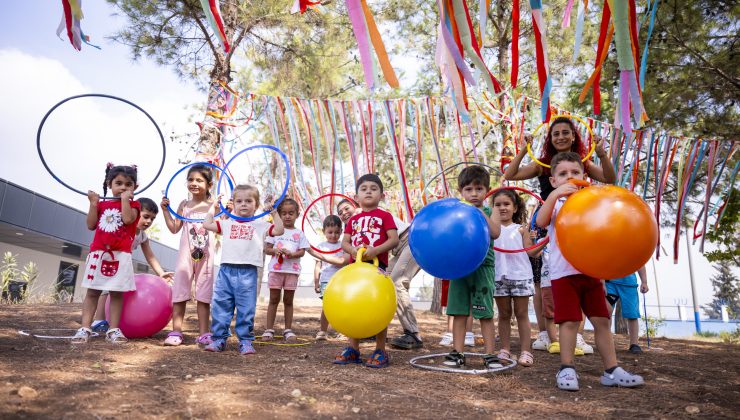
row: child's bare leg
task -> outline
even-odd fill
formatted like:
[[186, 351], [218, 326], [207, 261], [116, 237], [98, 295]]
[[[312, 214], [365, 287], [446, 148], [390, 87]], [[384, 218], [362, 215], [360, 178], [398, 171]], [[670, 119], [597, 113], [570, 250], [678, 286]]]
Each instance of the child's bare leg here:
[[557, 342], [558, 340], [558, 334], [557, 327], [555, 323], [553, 318], [544, 318], [545, 320], [546, 330], [551, 343], [553, 342]]
[[453, 324], [454, 316], [448, 316], [447, 328], [447, 332], [448, 332], [452, 333], [453, 329]]
[[91, 326], [100, 294], [102, 294], [100, 290], [91, 289], [87, 289], [84, 301], [83, 300], [82, 318], [81, 323], [83, 327], [87, 328], [91, 328]]
[[207, 334], [210, 330], [210, 304], [208, 303], [197, 301], [197, 310], [199, 329], [199, 335]]
[[111, 329], [115, 328], [119, 328], [122, 310], [123, 302], [123, 292], [116, 292], [112, 291], [109, 293], [110, 299], [110, 307], [109, 305], [110, 320], [109, 321]]
[[501, 349], [503, 350], [510, 351], [510, 346], [511, 326], [510, 322], [512, 314], [511, 297], [507, 296], [495, 297], [495, 302], [499, 312], [499, 317], [498, 332], [501, 344]]
[[175, 302], [173, 305], [172, 328], [173, 331], [181, 332], [186, 309], [186, 301], [181, 302]]
[[628, 330], [630, 341], [630, 345], [637, 345], [639, 340], [639, 319], [628, 319]]
[[462, 353], [464, 352], [464, 341], [466, 329], [466, 324], [468, 319], [468, 315], [454, 315], [453, 318], [453, 346], [456, 351]]
[[359, 347], [360, 339], [353, 338], [349, 338], [349, 345], [355, 350], [359, 351]]
[[285, 324], [285, 329], [292, 329], [293, 314], [294, 310], [293, 303], [294, 298], [295, 290], [285, 290], [283, 294], [283, 300]]
[[329, 325], [328, 320], [327, 320], [323, 310], [322, 311], [320, 317], [320, 329], [321, 331], [326, 333], [328, 330]]
[[106, 319], [105, 310], [105, 304], [107, 299], [106, 295], [101, 294], [98, 299], [97, 302], [97, 306], [94, 317], [94, 320], [104, 320]]
[[386, 346], [387, 326], [384, 330], [377, 334], [376, 335], [376, 349], [381, 350], [385, 350]]
[[574, 365], [574, 355], [576, 343], [576, 339], [579, 323], [578, 321], [567, 321], [559, 324], [560, 336], [560, 354], [561, 364], [572, 366]]
[[269, 289], [270, 293], [270, 297], [268, 305], [266, 327], [266, 329], [273, 329], [275, 321], [276, 316], [277, 308], [280, 302], [281, 294], [281, 289]]
[[469, 332], [473, 332], [473, 317], [471, 312], [471, 315], [468, 316], [466, 322], [466, 331]]
[[531, 327], [528, 314], [528, 309], [529, 297], [514, 297], [514, 310], [517, 321], [517, 324], [520, 342], [520, 347], [521, 351], [526, 351], [531, 352]]
[[[588, 318], [594, 327], [594, 330], [596, 342], [605, 369], [614, 367], [618, 365], [612, 334], [610, 328], [610, 322], [609, 318], [603, 317], [593, 317]], [[561, 356], [562, 354], [562, 342], [561, 344]]]
[[546, 324], [542, 309], [542, 303], [541, 288], [539, 283], [535, 283], [535, 293], [533, 298], [533, 302], [537, 323], [539, 331], [546, 331]]
[[493, 318], [488, 318], [486, 319], [480, 319], [481, 331], [484, 340], [485, 354], [492, 354], [495, 349], [495, 327], [494, 323]]

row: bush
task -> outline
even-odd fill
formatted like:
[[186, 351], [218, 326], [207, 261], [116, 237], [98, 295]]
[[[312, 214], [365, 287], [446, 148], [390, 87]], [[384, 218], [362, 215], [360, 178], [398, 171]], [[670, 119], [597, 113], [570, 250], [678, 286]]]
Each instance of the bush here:
[[657, 337], [661, 328], [666, 325], [664, 317], [658, 318], [651, 316], [647, 316], [647, 330], [644, 322], [642, 325], [642, 329], [643, 335], [647, 335], [650, 337]]

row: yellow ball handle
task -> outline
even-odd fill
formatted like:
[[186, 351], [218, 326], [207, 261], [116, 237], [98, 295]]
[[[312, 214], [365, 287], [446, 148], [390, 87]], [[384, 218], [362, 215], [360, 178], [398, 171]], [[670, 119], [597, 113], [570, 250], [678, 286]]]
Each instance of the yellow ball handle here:
[[[358, 249], [357, 253], [357, 257], [355, 263], [363, 263], [363, 254], [365, 253], [366, 249], [365, 247], [362, 247]], [[377, 257], [374, 257], [372, 262], [377, 268], [379, 265], [379, 261]]]

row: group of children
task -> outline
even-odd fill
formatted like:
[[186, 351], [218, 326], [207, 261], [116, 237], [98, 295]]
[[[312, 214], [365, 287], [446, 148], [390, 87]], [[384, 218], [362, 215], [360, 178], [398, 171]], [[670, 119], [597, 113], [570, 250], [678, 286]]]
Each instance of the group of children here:
[[[173, 346], [183, 343], [182, 326], [186, 302], [190, 300], [194, 281], [200, 334], [196, 341], [208, 351], [224, 351], [235, 311], [240, 354], [254, 354], [254, 316], [264, 254], [270, 255], [268, 279], [270, 295], [263, 341], [275, 338], [274, 324], [281, 293], [285, 312], [284, 340], [297, 340], [292, 328], [293, 299], [301, 269], [300, 259], [307, 251], [321, 261], [315, 266], [314, 287], [321, 294], [332, 276], [342, 265], [354, 261], [360, 248], [366, 248], [362, 260], [378, 259], [381, 270], [388, 268], [389, 254], [399, 243], [398, 226], [390, 213], [378, 207], [384, 196], [382, 180], [375, 174], [362, 175], [356, 182], [356, 209], [340, 211], [346, 222], [336, 216], [328, 216], [323, 224], [326, 240], [317, 247], [330, 255], [311, 250], [303, 232], [294, 226], [300, 210], [297, 202], [287, 198], [273, 210], [271, 201], [264, 204], [272, 216], [272, 223], [252, 219], [260, 204], [260, 193], [254, 186], [236, 185], [227, 208], [234, 213], [217, 219], [222, 197], [211, 198], [213, 175], [210, 169], [199, 164], [189, 169], [187, 182], [190, 198], [179, 205], [176, 213], [183, 217], [174, 219], [167, 210], [163, 212], [168, 229], [174, 234], [182, 230], [180, 255], [174, 275], [164, 272], [143, 238], [142, 249], [157, 275], [173, 279], [173, 327], [163, 344]], [[510, 320], [513, 315], [518, 322], [521, 350], [518, 362], [526, 367], [533, 364], [527, 301], [535, 293], [533, 271], [528, 256], [536, 257], [545, 247], [532, 247], [534, 233], [529, 231], [525, 206], [520, 197], [510, 190], [501, 189], [492, 196], [492, 208], [484, 205], [490, 188], [490, 175], [484, 167], [472, 164], [458, 175], [458, 190], [463, 200], [483, 212], [495, 247], [506, 249], [533, 248], [527, 252], [503, 253], [490, 249], [481, 265], [472, 273], [449, 283], [447, 312], [452, 318], [452, 349], [444, 363], [461, 368], [466, 363], [464, 352], [469, 316], [480, 320], [485, 349], [484, 361], [487, 366], [511, 356]], [[122, 304], [122, 292], [134, 289], [131, 253], [135, 240], [157, 214], [150, 200], [132, 201], [136, 183], [136, 167], [119, 166], [107, 168], [104, 189], [110, 188], [114, 198], [101, 201], [97, 193], [89, 192], [88, 228], [96, 232], [87, 261], [83, 286], [89, 288], [83, 304], [82, 325], [72, 342], [85, 343], [95, 328], [106, 328], [106, 338], [113, 343], [127, 341], [118, 326]], [[584, 166], [578, 153], [560, 152], [552, 160], [550, 182], [554, 189], [536, 215], [536, 225], [549, 231], [549, 274], [552, 301], [550, 319], [559, 326], [561, 368], [556, 376], [559, 389], [578, 390], [578, 381], [573, 361], [582, 313], [592, 322], [605, 370], [600, 383], [610, 386], [638, 386], [643, 380], [617, 366], [603, 283], [580, 273], [565, 260], [559, 250], [554, 220], [564, 200], [579, 188], [568, 180], [584, 178]], [[375, 335], [376, 349], [368, 359], [362, 361], [358, 338], [349, 338], [349, 345], [335, 357], [334, 364], [361, 364], [378, 369], [389, 366], [385, 329]], [[104, 290], [110, 293], [109, 326], [93, 320], [100, 294]], [[213, 280], [214, 233], [221, 234], [222, 252], [220, 270]], [[495, 355], [494, 298], [498, 308], [501, 350]], [[328, 323], [322, 312], [319, 339], [326, 338]], [[160, 207], [167, 209], [170, 201], [164, 197]], [[551, 340], [556, 341], [553, 328], [548, 329]]]

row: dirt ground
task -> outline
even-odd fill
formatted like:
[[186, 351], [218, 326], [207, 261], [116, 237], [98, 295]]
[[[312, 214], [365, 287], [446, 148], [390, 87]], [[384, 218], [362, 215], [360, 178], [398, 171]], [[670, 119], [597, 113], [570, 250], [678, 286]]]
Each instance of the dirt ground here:
[[[740, 412], [740, 369], [737, 346], [697, 341], [654, 339], [651, 346], [664, 349], [647, 351], [638, 357], [627, 353], [625, 337], [616, 338], [619, 359], [623, 367], [645, 376], [646, 385], [638, 390], [601, 387], [598, 381], [602, 368], [598, 354], [577, 358], [581, 391], [573, 393], [556, 390], [554, 376], [559, 364], [558, 356], [536, 351], [534, 367], [517, 367], [510, 372], [477, 376], [427, 371], [412, 367], [408, 360], [417, 355], [450, 351], [438, 344], [446, 319], [432, 314], [418, 314], [426, 344], [421, 351], [390, 350], [392, 365], [386, 369], [333, 365], [331, 361], [344, 342], [312, 342], [318, 327], [319, 308], [298, 309], [294, 329], [299, 336], [310, 339], [310, 345], [298, 347], [257, 346], [257, 354], [246, 357], [239, 356], [233, 340], [225, 353], [217, 354], [202, 351], [192, 344], [196, 333], [195, 314], [190, 305], [186, 325], [186, 345], [175, 348], [161, 346], [164, 331], [150, 339], [135, 340], [123, 346], [114, 346], [97, 337], [84, 347], [73, 347], [63, 340], [42, 340], [19, 336], [18, 329], [78, 328], [80, 305], [22, 306], [0, 306], [0, 418], [240, 418], [489, 418], [642, 417], [669, 418], [696, 416], [718, 418], [737, 418]], [[258, 306], [257, 332], [262, 332], [266, 307]], [[395, 320], [390, 331], [391, 338], [402, 331]], [[370, 354], [373, 343], [363, 343], [363, 356]], [[513, 351], [519, 349], [516, 338]]]

